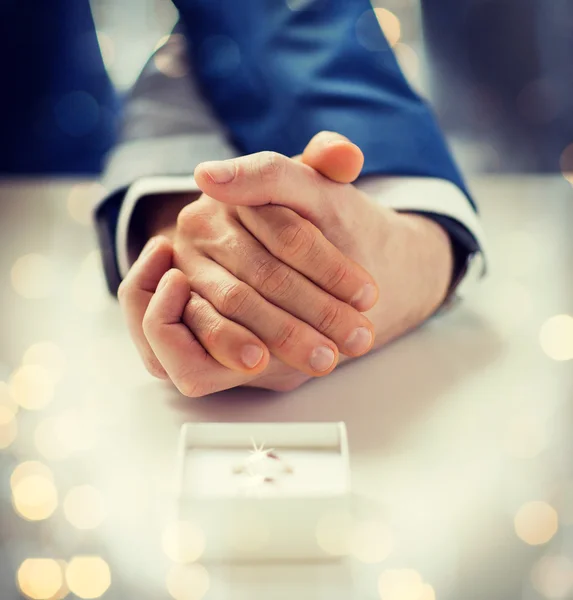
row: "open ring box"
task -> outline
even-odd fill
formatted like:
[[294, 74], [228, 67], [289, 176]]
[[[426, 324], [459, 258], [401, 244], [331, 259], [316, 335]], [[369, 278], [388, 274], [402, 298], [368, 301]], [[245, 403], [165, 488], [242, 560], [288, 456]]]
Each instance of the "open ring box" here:
[[324, 519], [349, 510], [350, 494], [350, 476], [348, 446], [345, 424], [341, 423], [189, 423], [182, 426], [179, 449], [178, 498], [178, 520], [192, 522], [206, 539], [202, 560], [239, 562], [331, 560], [335, 558], [321, 548], [318, 531]]

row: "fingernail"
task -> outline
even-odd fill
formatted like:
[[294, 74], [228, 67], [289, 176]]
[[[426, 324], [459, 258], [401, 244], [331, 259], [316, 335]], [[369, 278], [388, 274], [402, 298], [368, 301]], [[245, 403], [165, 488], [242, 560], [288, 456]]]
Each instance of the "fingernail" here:
[[344, 142], [350, 141], [344, 136], [335, 132], [327, 131], [322, 131], [321, 134], [321, 142], [326, 145], [330, 145], [335, 143]]
[[157, 244], [157, 238], [151, 238], [145, 245], [140, 254], [140, 258], [142, 258], [148, 255], [153, 249]]
[[231, 159], [226, 161], [215, 161], [203, 163], [203, 167], [214, 183], [219, 184], [223, 184], [228, 183], [234, 179], [236, 171], [235, 164]]
[[326, 346], [322, 346], [314, 349], [311, 355], [310, 360], [310, 365], [313, 370], [317, 372], [322, 372], [326, 371], [331, 368], [335, 360], [335, 355], [332, 349]]
[[241, 360], [245, 366], [249, 368], [253, 368], [257, 366], [261, 361], [263, 357], [264, 353], [263, 349], [259, 346], [252, 344], [248, 344], [242, 347], [241, 354]]
[[365, 311], [371, 309], [375, 303], [377, 298], [377, 289], [374, 285], [370, 283], [366, 283], [356, 295], [351, 299], [351, 303], [354, 308], [361, 311]]
[[156, 292], [158, 292], [164, 288], [165, 288], [171, 277], [171, 273], [169, 270], [161, 279], [156, 289]]
[[351, 353], [357, 355], [362, 354], [368, 351], [372, 344], [373, 338], [372, 332], [367, 327], [360, 327], [355, 329], [345, 342], [345, 349]]

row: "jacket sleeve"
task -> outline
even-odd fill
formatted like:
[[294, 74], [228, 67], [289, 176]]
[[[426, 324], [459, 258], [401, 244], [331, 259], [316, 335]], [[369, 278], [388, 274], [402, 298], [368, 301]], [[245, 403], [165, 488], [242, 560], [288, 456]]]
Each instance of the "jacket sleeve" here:
[[[242, 0], [240, 9], [210, 0], [175, 1], [181, 17], [175, 45], [168, 45], [167, 51], [178, 56], [173, 65], [161, 53], [151, 60], [128, 100], [122, 141], [111, 157], [105, 180], [110, 193], [96, 214], [111, 291], [115, 290], [120, 280], [114, 241], [125, 189], [138, 178], [156, 175], [191, 175], [197, 162], [272, 149], [288, 156], [299, 154], [314, 134], [326, 129], [341, 132], [361, 147], [365, 155], [364, 176], [418, 178], [422, 180], [441, 180], [460, 191], [447, 195], [447, 206], [422, 205], [413, 198], [411, 209], [403, 202], [399, 209], [422, 212], [437, 220], [449, 233], [462, 263], [481, 248], [474, 231], [459, 214], [476, 218], [477, 209], [449, 151], [430, 107], [409, 87], [382, 32], [369, 0], [294, 0], [274, 2], [263, 0]], [[164, 73], [181, 74], [187, 70], [185, 77], [170, 77]]]
[[117, 257], [117, 239], [118, 225], [128, 187], [142, 179], [160, 175], [164, 177], [192, 175], [196, 165], [205, 160], [227, 159], [236, 155], [224, 129], [202, 96], [186, 54], [186, 41], [179, 25], [164, 45], [155, 52], [145, 67], [125, 102], [119, 143], [109, 155], [102, 180], [106, 192], [94, 208], [94, 218], [101, 249], [108, 287], [112, 293], [116, 292], [121, 280]]

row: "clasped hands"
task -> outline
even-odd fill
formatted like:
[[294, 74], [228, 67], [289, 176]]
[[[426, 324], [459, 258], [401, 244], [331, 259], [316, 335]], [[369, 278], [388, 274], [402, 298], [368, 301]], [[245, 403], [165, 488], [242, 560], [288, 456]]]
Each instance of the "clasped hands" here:
[[[194, 177], [203, 195], [182, 207], [175, 222], [149, 241], [117, 292], [131, 334], [148, 370], [155, 376], [171, 380], [185, 396], [196, 397], [237, 386], [247, 385], [282, 391], [294, 389], [310, 378], [331, 373], [342, 356], [355, 358], [373, 349], [377, 332], [384, 342], [420, 322], [438, 306], [448, 286], [445, 275], [441, 291], [401, 311], [404, 288], [391, 299], [385, 289], [385, 307], [379, 307], [379, 285], [391, 282], [407, 264], [391, 265], [387, 260], [400, 259], [400, 248], [395, 257], [384, 256], [397, 245], [426, 236], [444, 244], [445, 234], [435, 223], [415, 216], [406, 223], [402, 214], [378, 205], [350, 183], [359, 176], [364, 159], [359, 148], [338, 134], [323, 132], [312, 139], [302, 156], [291, 159], [269, 151], [226, 161], [199, 164]], [[399, 323], [383, 323], [394, 312]]]

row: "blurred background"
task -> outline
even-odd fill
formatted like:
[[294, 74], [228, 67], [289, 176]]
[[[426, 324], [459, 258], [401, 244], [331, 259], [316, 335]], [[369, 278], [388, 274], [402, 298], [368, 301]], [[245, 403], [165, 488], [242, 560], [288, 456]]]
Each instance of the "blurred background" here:
[[[2, 248], [14, 301], [0, 331], [0, 600], [84, 598], [184, 598], [180, 583], [188, 580], [169, 561], [175, 562], [172, 531], [157, 532], [163, 554], [154, 565], [164, 582], [164, 570], [171, 566], [162, 594], [136, 582], [139, 574], [120, 569], [121, 558], [155, 506], [144, 503], [147, 489], [155, 483], [130, 470], [129, 455], [118, 461], [117, 485], [124, 502], [111, 506], [95, 473], [84, 474], [82, 458], [94, 450], [95, 441], [113, 437], [115, 424], [97, 421], [102, 398], [90, 395], [87, 383], [65, 379], [70, 373], [81, 372], [81, 365], [112, 355], [118, 345], [118, 321], [103, 332], [89, 323], [91, 318], [113, 308], [113, 301], [106, 295], [98, 253], [85, 243], [91, 232], [88, 198], [103, 193], [94, 181], [116, 136], [121, 101], [154, 49], [164, 44], [178, 16], [170, 0], [92, 0], [91, 6], [99, 47], [81, 47], [81, 60], [67, 68], [85, 71], [96, 79], [99, 98], [89, 90], [56, 100], [45, 98], [35, 106], [34, 129], [38, 142], [32, 153], [17, 144], [19, 124], [4, 116], [0, 130], [0, 176], [74, 176], [73, 186], [51, 188], [50, 199], [58, 203], [60, 229], [39, 232], [35, 245], [43, 249], [57, 243], [67, 258], [57, 265], [44, 254], [3, 244]], [[466, 175], [518, 174], [516, 181], [528, 175], [554, 175], [573, 183], [573, 1], [563, 0], [373, 0], [376, 15], [411, 85], [430, 100]], [[573, 599], [573, 487], [569, 454], [562, 460], [570, 441], [565, 438], [547, 459], [564, 483], [544, 500], [527, 501], [508, 508], [504, 523], [507, 546], [517, 541], [524, 548], [519, 565], [504, 564], [492, 573], [469, 572], [462, 597], [506, 600]], [[560, 413], [550, 401], [540, 410], [535, 403], [543, 395], [538, 389], [532, 394], [531, 411], [513, 413], [506, 441], [512, 460], [530, 460], [544, 453], [567, 412]], [[96, 342], [67, 356], [53, 340], [59, 337], [58, 324], [41, 324], [24, 337], [19, 329], [27, 317], [28, 302], [52, 302], [51, 292], [65, 280], [78, 313], [70, 330], [87, 331]], [[545, 360], [572, 362], [573, 318], [561, 313], [541, 323], [541, 345]], [[387, 590], [381, 600], [431, 600], [457, 596], [421, 583], [416, 572], [389, 568]], [[504, 306], [504, 327], [520, 327], [519, 319], [537, 307], [531, 293], [537, 282], [509, 282], [491, 302]], [[552, 232], [537, 236], [524, 221], [502, 248], [516, 264], [535, 263]], [[18, 53], [3, 60], [9, 77], [27, 86], [34, 101], [43, 82], [26, 80], [24, 64], [31, 59], [34, 30], [25, 30]], [[16, 193], [17, 202], [2, 204], [1, 220], [15, 223], [34, 211], [44, 214], [33, 192], [41, 186]], [[564, 200], [546, 206], [570, 215], [570, 198], [556, 185], [540, 185], [539, 203], [545, 206], [544, 191]], [[66, 397], [77, 401], [49, 415], [41, 412], [53, 402], [63, 379]], [[30, 2], [30, 10], [44, 11], [42, 26], [56, 26], [58, 15], [47, 2]], [[100, 532], [114, 529], [125, 533], [126, 545], [110, 550]], [[99, 376], [109, 388], [108, 403], [124, 400], [114, 394], [116, 371]], [[0, 40], [25, 26], [0, 18]], [[173, 78], [185, 75], [175, 64], [157, 62], [156, 66]], [[479, 583], [492, 577], [497, 594], [480, 595]], [[7, 14], [18, 0], [0, 0], [0, 15]], [[0, 96], [0, 114], [5, 115], [3, 101], [9, 100], [9, 84]], [[198, 566], [192, 576], [200, 589], [205, 576]], [[557, 303], [551, 311], [570, 311], [572, 306]], [[294, 9], [307, 0], [282, 0]], [[558, 292], [563, 296], [570, 291], [564, 283]], [[50, 310], [63, 312], [55, 300]], [[561, 248], [568, 242], [562, 231]]]

